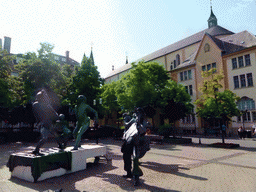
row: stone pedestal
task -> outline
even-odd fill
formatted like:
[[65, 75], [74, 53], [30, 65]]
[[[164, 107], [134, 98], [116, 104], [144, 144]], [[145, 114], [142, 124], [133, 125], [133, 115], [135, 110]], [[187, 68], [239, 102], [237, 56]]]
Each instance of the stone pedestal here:
[[42, 151], [42, 156], [36, 156], [32, 154], [32, 151], [28, 152], [23, 152], [12, 154], [9, 159], [7, 166], [8, 166], [12, 177], [16, 177], [30, 182], [35, 182], [44, 180], [50, 178], [67, 174], [86, 169], [86, 159], [93, 157], [106, 156], [106, 147], [99, 145], [83, 145], [77, 150], [72, 151], [73, 147], [67, 147], [64, 151], [60, 151], [56, 148], [46, 149], [48, 150]]

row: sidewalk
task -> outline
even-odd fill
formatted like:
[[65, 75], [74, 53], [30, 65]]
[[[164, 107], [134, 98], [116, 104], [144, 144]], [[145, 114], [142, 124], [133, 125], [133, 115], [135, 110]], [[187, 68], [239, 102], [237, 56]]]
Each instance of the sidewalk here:
[[[120, 150], [122, 142], [110, 139], [100, 140], [101, 143], [107, 146], [108, 151], [108, 155], [112, 158], [112, 162], [108, 162], [102, 159], [98, 165], [89, 164], [86, 170], [67, 175], [46, 180], [36, 183], [31, 183], [15, 178], [10, 178], [10, 173], [6, 165], [10, 154], [14, 152], [26, 149], [32, 149], [36, 144], [23, 144], [19, 143], [6, 145], [1, 145], [0, 156], [0, 191], [6, 192], [9, 191], [15, 192], [30, 191], [53, 191], [62, 188], [64, 192], [69, 191], [164, 191], [256, 191], [256, 184], [255, 180], [256, 172], [256, 141], [250, 140], [233, 140], [237, 143], [242, 143], [241, 149], [224, 149], [210, 148], [204, 145], [216, 140], [207, 138], [202, 138], [202, 145], [198, 145], [198, 138], [192, 138], [194, 144], [188, 145], [152, 144], [151, 149], [141, 160], [141, 168], [144, 174], [141, 178], [141, 184], [138, 188], [133, 186], [132, 180], [123, 178], [122, 175], [125, 174], [123, 167], [122, 154]], [[232, 141], [226, 138], [227, 143]], [[221, 143], [221, 138], [216, 141]], [[88, 160], [92, 162], [94, 159]]]

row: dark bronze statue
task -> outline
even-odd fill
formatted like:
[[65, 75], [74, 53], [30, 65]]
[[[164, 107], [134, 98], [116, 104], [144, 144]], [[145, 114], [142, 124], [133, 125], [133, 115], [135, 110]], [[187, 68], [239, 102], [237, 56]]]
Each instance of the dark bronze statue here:
[[[123, 154], [124, 164], [124, 169], [127, 173], [128, 174], [123, 176], [126, 178], [133, 178], [134, 176], [134, 184], [135, 186], [139, 185], [139, 177], [143, 175], [143, 173], [139, 166], [139, 159], [143, 157], [150, 148], [150, 140], [148, 140], [145, 136], [146, 130], [148, 125], [145, 114], [142, 108], [136, 108], [134, 113], [132, 117], [127, 114], [124, 114], [123, 117], [124, 117], [125, 131], [123, 136], [124, 142], [121, 150]], [[132, 161], [133, 159], [133, 171], [132, 168]], [[131, 161], [132, 156], [133, 158]]]
[[38, 92], [36, 96], [36, 100], [33, 104], [33, 112], [39, 125], [41, 134], [41, 139], [37, 145], [35, 150], [32, 152], [36, 155], [40, 154], [40, 149], [44, 144], [45, 143], [54, 140], [60, 145], [60, 144], [56, 138], [55, 135], [53, 128], [53, 123], [55, 123], [58, 118], [58, 116], [57, 112], [53, 109], [51, 105], [50, 100], [45, 90], [42, 90]]

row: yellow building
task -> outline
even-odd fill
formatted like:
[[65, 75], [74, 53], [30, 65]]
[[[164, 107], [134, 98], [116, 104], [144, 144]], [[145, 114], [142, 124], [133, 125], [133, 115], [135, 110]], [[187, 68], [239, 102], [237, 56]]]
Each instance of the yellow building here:
[[[164, 66], [169, 73], [172, 79], [184, 85], [187, 91], [191, 96], [193, 102], [200, 97], [200, 88], [202, 85], [203, 79], [200, 72], [216, 68], [216, 73], [223, 72], [224, 74], [224, 78], [222, 82], [223, 86], [223, 90], [228, 89], [235, 93], [242, 98], [238, 104], [238, 108], [244, 111], [243, 117], [235, 117], [229, 127], [228, 132], [232, 133], [236, 133], [238, 127], [242, 125], [246, 128], [251, 128], [255, 120], [256, 123], [256, 112], [255, 107], [256, 93], [256, 89], [254, 88], [253, 75], [256, 74], [256, 37], [247, 31], [243, 31], [238, 33], [234, 33], [218, 25], [216, 17], [211, 8], [211, 13], [208, 22], [208, 28], [168, 46], [154, 52], [140, 59], [147, 61], [155, 61]], [[205, 128], [204, 128], [200, 118], [194, 115], [190, 115], [176, 123], [180, 132], [186, 132], [186, 130], [195, 130], [202, 134]], [[105, 78], [106, 83], [120, 79], [122, 75], [128, 72], [131, 67], [129, 63], [115, 70], [114, 70]], [[210, 125], [213, 127], [216, 125]]]

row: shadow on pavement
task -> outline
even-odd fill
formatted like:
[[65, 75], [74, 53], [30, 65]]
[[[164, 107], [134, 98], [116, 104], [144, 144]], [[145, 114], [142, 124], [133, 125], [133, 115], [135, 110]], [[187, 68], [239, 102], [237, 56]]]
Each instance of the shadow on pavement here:
[[87, 169], [85, 170], [57, 177], [52, 178], [37, 182], [38, 183], [33, 183], [19, 179], [14, 177], [10, 178], [10, 181], [13, 182], [18, 185], [21, 185], [28, 188], [38, 191], [46, 191], [48, 190], [53, 191], [61, 189], [63, 189], [63, 191], [68, 191], [77, 192], [80, 190], [77, 190], [75, 184], [80, 181], [87, 178], [95, 176], [100, 177], [106, 172], [118, 168], [113, 166], [112, 165], [111, 161], [101, 161], [100, 159], [100, 163], [96, 164], [92, 163], [87, 163]]
[[142, 163], [141, 166], [158, 172], [167, 173], [175, 174], [175, 175], [184, 177], [193, 179], [205, 181], [209, 179], [203, 177], [195, 176], [180, 172], [177, 171], [180, 169], [188, 169], [186, 168], [179, 168], [179, 165], [177, 164], [164, 164], [153, 162], [147, 161]]
[[120, 186], [123, 190], [130, 191], [134, 191], [138, 189], [139, 190], [145, 190], [155, 192], [155, 191], [172, 192], [179, 192], [175, 190], [169, 190], [155, 186], [151, 186], [147, 184], [145, 184], [143, 179], [140, 179], [141, 184], [140, 185], [135, 187], [133, 184], [133, 180], [131, 179], [126, 179], [119, 175], [113, 174], [104, 173], [102, 177], [104, 181], [111, 182], [109, 183], [114, 184]]

